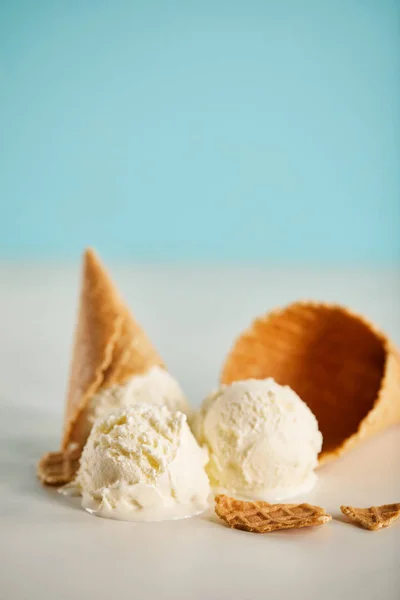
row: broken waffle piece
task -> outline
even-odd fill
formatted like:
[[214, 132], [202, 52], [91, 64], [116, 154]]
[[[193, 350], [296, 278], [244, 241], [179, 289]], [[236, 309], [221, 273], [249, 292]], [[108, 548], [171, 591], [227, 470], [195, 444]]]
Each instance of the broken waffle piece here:
[[301, 504], [272, 504], [262, 501], [242, 501], [221, 494], [216, 496], [215, 501], [215, 513], [232, 528], [257, 533], [267, 533], [284, 529], [299, 528], [322, 525], [331, 521], [332, 517], [322, 508], [305, 503]]
[[390, 526], [400, 515], [400, 503], [378, 506], [374, 506], [367, 508], [357, 508], [350, 506], [341, 506], [340, 508], [342, 513], [347, 516], [350, 520], [368, 530], [375, 531]]
[[42, 483], [51, 486], [58, 486], [66, 484], [73, 480], [79, 467], [79, 460], [81, 452], [81, 449], [78, 445], [64, 451], [56, 452], [49, 452], [42, 457], [37, 466], [37, 476]]

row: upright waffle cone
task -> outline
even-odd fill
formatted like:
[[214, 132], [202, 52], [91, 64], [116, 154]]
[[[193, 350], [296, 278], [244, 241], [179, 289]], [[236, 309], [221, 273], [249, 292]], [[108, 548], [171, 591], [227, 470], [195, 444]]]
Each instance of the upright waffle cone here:
[[153, 365], [164, 366], [162, 361], [145, 333], [132, 316], [117, 292], [106, 271], [94, 251], [89, 249], [84, 254], [83, 277], [78, 319], [76, 330], [66, 407], [62, 450], [67, 449], [73, 442], [83, 448], [91, 427], [87, 413], [88, 404], [95, 393], [116, 383], [122, 384], [131, 376], [146, 373]]
[[330, 460], [349, 450], [360, 442], [390, 425], [400, 421], [400, 356], [393, 343], [364, 319], [340, 306], [303, 302], [298, 302], [257, 319], [236, 341], [226, 359], [220, 381], [227, 383], [243, 379], [272, 377], [281, 384], [291, 386], [307, 404], [317, 417], [324, 441], [319, 463]]

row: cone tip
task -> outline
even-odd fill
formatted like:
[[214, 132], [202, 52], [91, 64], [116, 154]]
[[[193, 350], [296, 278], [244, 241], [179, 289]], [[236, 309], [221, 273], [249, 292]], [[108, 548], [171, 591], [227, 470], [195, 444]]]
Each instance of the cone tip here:
[[100, 274], [104, 275], [108, 274], [106, 269], [95, 249], [91, 247], [87, 247], [84, 251], [83, 256], [83, 268], [85, 273], [96, 273], [98, 277]]
[[97, 253], [94, 248], [89, 246], [90, 247], [86, 247], [83, 253], [83, 259], [85, 263], [92, 262], [99, 262], [99, 258]]

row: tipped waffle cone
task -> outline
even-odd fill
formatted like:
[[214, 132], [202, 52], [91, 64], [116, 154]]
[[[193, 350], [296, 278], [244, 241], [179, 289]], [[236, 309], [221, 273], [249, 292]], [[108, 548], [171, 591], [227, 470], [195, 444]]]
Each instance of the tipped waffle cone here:
[[250, 327], [236, 341], [226, 359], [220, 381], [227, 384], [237, 380], [272, 377], [279, 383], [292, 387], [308, 405], [317, 418], [324, 439], [320, 463], [333, 459], [384, 428], [400, 421], [400, 356], [393, 343], [363, 318], [340, 306], [303, 302], [297, 302], [281, 310], [277, 310], [255, 320]]
[[39, 463], [37, 469], [38, 478], [47, 485], [61, 485], [73, 479], [79, 464], [80, 454], [90, 432], [92, 424], [88, 410], [90, 401], [97, 392], [114, 384], [123, 384], [130, 376], [143, 374], [154, 366], [164, 367], [163, 363], [144, 331], [135, 321], [117, 291], [103, 266], [93, 250], [88, 249], [84, 256], [82, 285], [67, 397], [61, 451], [46, 454]]
[[131, 376], [145, 373], [154, 365], [163, 366], [163, 362], [143, 330], [133, 318], [128, 309], [120, 297], [106, 271], [94, 251], [89, 249], [84, 254], [83, 276], [78, 321], [75, 333], [75, 338], [66, 406], [62, 450], [67, 449], [71, 443], [83, 447], [91, 427], [86, 414], [88, 403], [95, 393], [116, 383], [122, 384]]

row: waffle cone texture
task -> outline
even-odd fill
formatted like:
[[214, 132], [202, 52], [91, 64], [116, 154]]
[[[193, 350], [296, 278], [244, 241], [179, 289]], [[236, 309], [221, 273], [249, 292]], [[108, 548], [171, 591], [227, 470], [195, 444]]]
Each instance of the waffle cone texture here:
[[350, 506], [341, 506], [340, 508], [342, 513], [348, 517], [350, 521], [368, 530], [375, 531], [388, 527], [398, 519], [400, 515], [400, 503], [378, 506], [374, 506], [367, 508], [357, 508]]
[[337, 457], [388, 426], [400, 422], [400, 355], [395, 345], [364, 318], [340, 306], [307, 302], [297, 302], [283, 309], [274, 311], [256, 320], [236, 341], [226, 359], [221, 376], [222, 383], [228, 384], [238, 380], [273, 377], [278, 383], [292, 387], [307, 404], [316, 416], [324, 439], [320, 460], [320, 465]]
[[217, 495], [215, 499], [215, 512], [230, 528], [256, 533], [267, 533], [281, 530], [316, 526], [326, 524], [333, 518], [322, 508], [305, 503], [301, 504], [271, 504], [261, 501], [256, 501], [252, 502], [239, 500], [223, 495]]
[[143, 374], [156, 365], [163, 367], [163, 362], [143, 330], [135, 320], [116, 290], [108, 274], [93, 250], [89, 249], [84, 253], [82, 284], [68, 390], [67, 394], [63, 437], [61, 450], [65, 450], [72, 444], [83, 447], [90, 431], [91, 426], [87, 418], [87, 408], [91, 398], [100, 390], [116, 384], [123, 384], [130, 376]]

